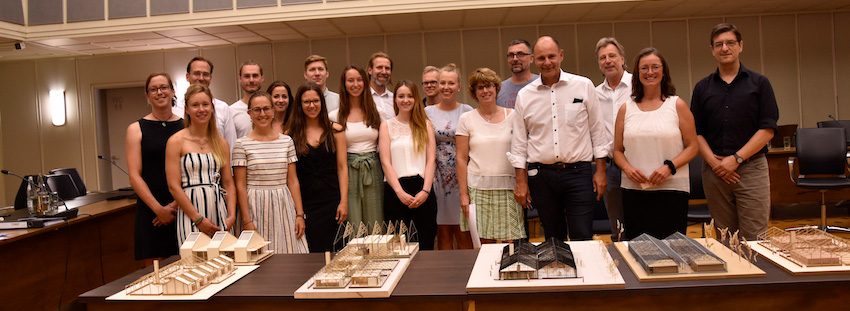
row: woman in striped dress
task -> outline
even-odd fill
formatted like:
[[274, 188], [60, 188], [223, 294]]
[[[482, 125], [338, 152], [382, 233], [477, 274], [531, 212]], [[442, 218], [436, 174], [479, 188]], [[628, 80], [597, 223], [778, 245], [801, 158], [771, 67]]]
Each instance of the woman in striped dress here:
[[248, 100], [248, 112], [254, 126], [250, 133], [236, 141], [233, 151], [233, 166], [239, 205], [250, 207], [250, 215], [242, 214], [244, 229], [255, 229], [271, 243], [268, 247], [278, 253], [308, 253], [308, 246], [304, 237], [305, 223], [299, 184], [296, 174], [296, 163], [297, 159], [294, 144], [290, 137], [279, 133], [271, 127], [275, 116], [271, 96], [264, 92], [255, 92]]
[[168, 141], [166, 148], [166, 175], [169, 190], [179, 207], [177, 218], [177, 227], [178, 243], [181, 245], [190, 232], [199, 231], [211, 236], [217, 231], [231, 229], [235, 221], [235, 189], [230, 167], [229, 145], [218, 133], [216, 123], [209, 120], [215, 120], [215, 110], [212, 103], [212, 95], [208, 87], [197, 83], [188, 88], [185, 97], [186, 106], [184, 115], [185, 129], [174, 134]]

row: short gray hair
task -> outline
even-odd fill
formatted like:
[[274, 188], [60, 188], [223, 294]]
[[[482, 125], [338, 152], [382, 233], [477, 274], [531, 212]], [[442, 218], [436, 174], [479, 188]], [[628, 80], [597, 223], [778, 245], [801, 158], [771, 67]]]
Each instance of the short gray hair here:
[[[623, 46], [613, 37], [603, 37], [597, 42], [596, 47], [596, 54], [598, 58], [599, 50], [609, 45], [614, 45], [617, 49], [621, 57], [625, 59], [625, 51]], [[625, 61], [623, 63], [623, 69], [626, 70], [627, 66]]]

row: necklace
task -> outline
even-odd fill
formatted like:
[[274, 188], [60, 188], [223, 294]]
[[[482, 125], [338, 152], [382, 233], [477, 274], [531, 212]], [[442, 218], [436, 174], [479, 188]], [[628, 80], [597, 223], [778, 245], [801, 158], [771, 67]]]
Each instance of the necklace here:
[[488, 123], [491, 123], [492, 117], [496, 115], [498, 112], [498, 107], [495, 111], [488, 116], [483, 113], [482, 110], [478, 109], [479, 114], [483, 117], [482, 118], [486, 119]]
[[188, 135], [191, 140], [197, 143], [200, 150], [206, 150], [208, 143], [208, 138], [204, 137], [203, 138], [194, 136], [190, 134]]
[[160, 121], [162, 126], [165, 127], [166, 127], [166, 121], [168, 121], [173, 115], [173, 113], [170, 113], [168, 117], [163, 120], [159, 118], [153, 113], [151, 113], [152, 116], [159, 121]]

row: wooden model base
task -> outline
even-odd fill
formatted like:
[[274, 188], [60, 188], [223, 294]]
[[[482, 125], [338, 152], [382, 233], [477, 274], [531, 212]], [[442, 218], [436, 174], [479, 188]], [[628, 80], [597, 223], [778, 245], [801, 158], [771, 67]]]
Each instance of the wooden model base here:
[[503, 280], [498, 280], [499, 259], [501, 258], [502, 250], [506, 244], [484, 244], [480, 250], [468, 282], [466, 288], [468, 292], [536, 291], [560, 289], [609, 288], [625, 288], [625, 283], [602, 241], [579, 241], [577, 242], [568, 242], [575, 258], [577, 273], [578, 277], [574, 278]]
[[274, 253], [274, 251], [268, 251], [258, 258], [254, 260], [245, 262], [234, 262], [234, 265], [239, 266], [248, 266], [257, 265], [263, 261], [271, 257]]
[[[701, 279], [735, 278], [750, 277], [765, 277], [765, 272], [736, 254], [730, 249], [724, 246], [714, 239], [699, 238], [695, 240], [705, 246], [716, 255], [726, 261], [727, 265], [727, 271], [721, 271], [699, 272], [683, 274], [676, 273], [664, 274], [648, 274], [629, 251], [627, 242], [617, 242], [613, 244], [640, 282], [653, 281], [688, 280]], [[706, 242], [710, 239], [710, 243]]]
[[751, 241], [746, 243], [748, 243], [750, 247], [762, 256], [793, 275], [829, 274], [839, 274], [850, 273], [850, 266], [843, 266], [839, 265], [831, 266], [812, 266], [804, 267], [790, 260], [779, 253], [773, 251], [759, 244], [759, 241]]
[[190, 295], [128, 295], [125, 290], [122, 290], [113, 295], [106, 298], [106, 300], [151, 300], [149, 301], [160, 300], [167, 301], [184, 300], [190, 301], [197, 300], [206, 300], [222, 290], [258, 268], [260, 267], [256, 265], [252, 266], [236, 266], [232, 275], [219, 283], [210, 284], [194, 294]]
[[398, 262], [386, 279], [381, 287], [360, 287], [349, 285], [343, 288], [315, 288], [313, 279], [311, 278], [295, 291], [294, 298], [299, 299], [334, 299], [357, 298], [389, 298], [411, 261], [418, 251], [419, 247], [419, 243], [411, 243], [407, 245], [410, 250], [410, 254], [409, 258], [397, 258]]

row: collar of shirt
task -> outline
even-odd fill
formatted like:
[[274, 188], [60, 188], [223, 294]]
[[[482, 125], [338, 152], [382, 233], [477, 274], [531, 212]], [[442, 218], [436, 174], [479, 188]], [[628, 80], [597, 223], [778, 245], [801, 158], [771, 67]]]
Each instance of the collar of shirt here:
[[[577, 77], [577, 76], [566, 72], [562, 70], [560, 70], [559, 78], [558, 82], [554, 83], [553, 86], [562, 82], [567, 83], [575, 77]], [[538, 89], [542, 86], [546, 85], [543, 83], [543, 79], [542, 75], [537, 79], [536, 79], [530, 83], [529, 84]], [[552, 86], [547, 86], [545, 87], [550, 87]]]
[[[632, 74], [627, 71], [624, 71], [619, 83], [616, 87], [618, 89], [622, 87], [625, 87], [631, 91], [631, 86]], [[610, 90], [615, 90], [610, 87], [610, 86], [606, 78], [600, 85], [604, 88]]]
[[[738, 73], [731, 83], [727, 84], [732, 84], [733, 83], [740, 78], [745, 78], [749, 77], [749, 74], [750, 70], [746, 68], [743, 64], [739, 62], [739, 68]], [[715, 80], [725, 83], [720, 76], [719, 67], [717, 67], [713, 75]]]
[[377, 95], [381, 97], [385, 97], [389, 96], [391, 92], [387, 89], [386, 88], [382, 94], [377, 93], [376, 89], [375, 91], [370, 85], [370, 90], [372, 95]]

